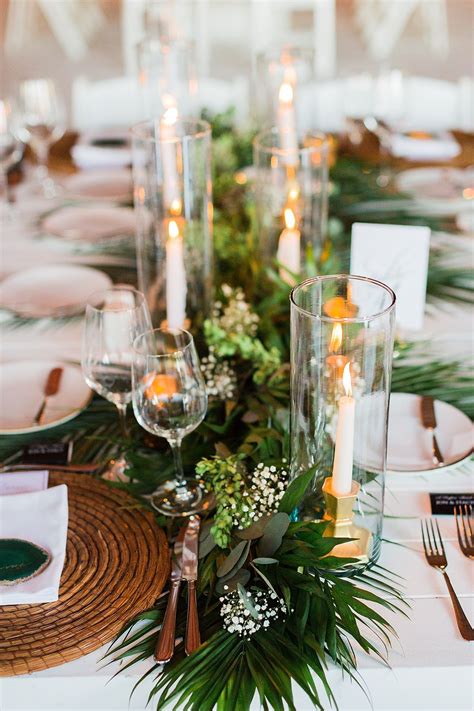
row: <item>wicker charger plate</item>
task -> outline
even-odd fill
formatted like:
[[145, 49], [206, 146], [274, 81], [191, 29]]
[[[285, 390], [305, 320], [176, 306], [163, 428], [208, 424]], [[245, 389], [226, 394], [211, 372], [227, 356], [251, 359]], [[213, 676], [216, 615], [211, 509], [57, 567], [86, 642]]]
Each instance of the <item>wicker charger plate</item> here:
[[0, 606], [0, 676], [18, 675], [41, 670], [68, 662], [93, 651], [113, 639], [127, 622], [137, 614], [152, 606], [165, 584], [169, 570], [169, 555], [165, 534], [156, 524], [151, 514], [129, 507], [135, 503], [130, 496], [86, 475], [50, 473], [50, 485], [65, 483], [68, 487], [69, 523], [66, 558], [61, 580], [58, 602], [33, 605]]

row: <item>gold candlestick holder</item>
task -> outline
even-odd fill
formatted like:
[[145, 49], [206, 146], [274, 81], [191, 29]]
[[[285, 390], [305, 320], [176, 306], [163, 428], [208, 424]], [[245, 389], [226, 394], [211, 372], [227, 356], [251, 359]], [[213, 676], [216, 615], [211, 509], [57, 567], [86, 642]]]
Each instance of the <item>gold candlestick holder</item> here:
[[353, 522], [353, 508], [361, 487], [357, 482], [353, 481], [350, 494], [341, 495], [332, 491], [332, 477], [328, 477], [324, 481], [322, 489], [325, 503], [325, 512], [322, 519], [329, 522], [324, 533], [324, 537], [346, 538], [353, 538], [354, 540], [336, 545], [328, 555], [355, 559], [361, 563], [368, 563], [372, 541], [372, 534], [367, 528], [356, 526]]

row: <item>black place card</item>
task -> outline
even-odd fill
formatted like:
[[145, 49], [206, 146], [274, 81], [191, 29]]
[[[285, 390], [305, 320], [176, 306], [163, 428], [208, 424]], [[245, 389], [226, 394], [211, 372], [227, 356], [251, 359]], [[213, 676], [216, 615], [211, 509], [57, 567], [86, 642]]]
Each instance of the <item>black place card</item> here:
[[62, 442], [37, 442], [27, 445], [23, 450], [21, 461], [24, 464], [65, 465], [69, 463], [71, 458], [73, 443], [71, 442], [66, 443]]
[[474, 506], [474, 493], [457, 493], [453, 494], [447, 493], [430, 493], [431, 509], [433, 515], [453, 515], [454, 510], [454, 506], [466, 505], [470, 505]]

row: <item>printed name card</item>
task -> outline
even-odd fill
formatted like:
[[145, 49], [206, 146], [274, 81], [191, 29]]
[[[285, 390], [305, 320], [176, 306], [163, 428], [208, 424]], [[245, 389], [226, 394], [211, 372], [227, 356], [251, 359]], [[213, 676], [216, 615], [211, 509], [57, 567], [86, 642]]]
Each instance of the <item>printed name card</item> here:
[[354, 223], [352, 227], [351, 256], [351, 274], [370, 277], [386, 284], [393, 289], [397, 297], [396, 308], [397, 325], [402, 329], [413, 331], [422, 329], [425, 306], [430, 237], [430, 228], [421, 226], [392, 225], [361, 223]]

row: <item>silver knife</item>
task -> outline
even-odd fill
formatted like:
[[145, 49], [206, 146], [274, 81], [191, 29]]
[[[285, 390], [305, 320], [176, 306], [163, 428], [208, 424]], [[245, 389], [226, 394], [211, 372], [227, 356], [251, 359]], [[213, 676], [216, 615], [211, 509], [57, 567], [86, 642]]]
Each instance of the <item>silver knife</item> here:
[[183, 544], [182, 561], [182, 576], [187, 582], [188, 601], [187, 620], [185, 642], [185, 652], [188, 655], [195, 651], [201, 644], [199, 626], [197, 605], [196, 584], [198, 573], [198, 548], [199, 540], [200, 520], [199, 516], [192, 516], [189, 521], [184, 538]]
[[176, 617], [179, 593], [182, 577], [182, 572], [181, 567], [182, 559], [183, 541], [187, 527], [183, 526], [174, 545], [171, 561], [170, 588], [167, 606], [162, 625], [154, 656], [156, 661], [162, 663], [168, 662], [173, 657], [175, 646], [175, 639]]
[[421, 397], [421, 420], [425, 429], [431, 431], [432, 437], [432, 458], [435, 465], [440, 466], [444, 464], [444, 458], [439, 448], [437, 440], [435, 435], [435, 431], [437, 424], [434, 406], [434, 399], [430, 396], [425, 395]]

